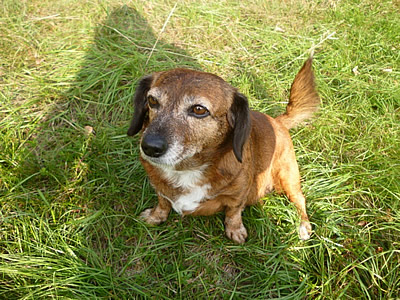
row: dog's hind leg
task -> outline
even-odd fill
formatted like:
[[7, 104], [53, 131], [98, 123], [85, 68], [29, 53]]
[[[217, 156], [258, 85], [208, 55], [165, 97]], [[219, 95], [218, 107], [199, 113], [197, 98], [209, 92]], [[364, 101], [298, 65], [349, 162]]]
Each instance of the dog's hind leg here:
[[280, 187], [284, 192], [287, 196], [291, 202], [293, 202], [296, 207], [301, 219], [299, 230], [300, 239], [305, 240], [309, 239], [311, 234], [312, 229], [309, 220], [306, 210], [306, 200], [301, 189], [300, 182], [300, 176], [298, 168], [297, 162], [293, 160], [285, 166], [281, 166], [279, 176]]
[[301, 220], [301, 222], [299, 228], [299, 233], [300, 239], [305, 240], [309, 239], [310, 238], [312, 229], [306, 211], [306, 200], [300, 188], [299, 188], [297, 192], [293, 193], [289, 192], [290, 193], [286, 193], [290, 200], [290, 201], [294, 203], [300, 216]]

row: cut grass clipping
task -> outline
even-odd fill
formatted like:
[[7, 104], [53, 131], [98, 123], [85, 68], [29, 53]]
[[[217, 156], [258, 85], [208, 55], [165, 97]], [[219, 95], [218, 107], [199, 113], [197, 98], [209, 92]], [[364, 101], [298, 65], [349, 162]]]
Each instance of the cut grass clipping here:
[[[398, 1], [382, 1], [168, 1], [18, 1], [4, 0], [0, 11], [0, 298], [15, 299], [130, 299], [134, 298], [175, 299], [181, 298], [288, 299], [395, 299], [400, 297], [400, 87], [400, 30]], [[156, 197], [138, 160], [138, 139], [128, 139], [126, 133], [133, 110], [132, 98], [137, 80], [145, 74], [175, 67], [188, 67], [218, 74], [248, 96], [252, 108], [275, 116], [283, 111], [293, 77], [312, 50], [315, 54], [314, 67], [323, 104], [317, 117], [308, 125], [291, 132], [295, 146], [314, 232], [310, 240], [301, 242], [296, 231], [299, 220], [294, 206], [283, 196], [270, 193], [262, 205], [245, 209], [243, 218], [250, 235], [245, 245], [236, 245], [224, 237], [223, 215], [181, 218], [174, 212], [161, 226], [147, 226], [138, 217], [141, 211], [156, 204]]]

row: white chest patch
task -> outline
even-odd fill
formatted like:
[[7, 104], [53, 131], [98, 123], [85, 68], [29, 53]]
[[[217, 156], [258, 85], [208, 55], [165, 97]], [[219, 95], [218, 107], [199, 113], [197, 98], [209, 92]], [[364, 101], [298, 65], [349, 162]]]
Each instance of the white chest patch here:
[[164, 168], [162, 169], [164, 177], [169, 181], [174, 188], [179, 188], [183, 189], [183, 193], [175, 199], [170, 199], [162, 195], [165, 198], [171, 202], [173, 208], [177, 213], [181, 214], [186, 211], [187, 212], [191, 212], [196, 210], [196, 209], [203, 200], [208, 198], [208, 192], [210, 188], [210, 184], [206, 184], [200, 185], [200, 183], [203, 179], [203, 172], [207, 166], [204, 165], [199, 168], [195, 170], [177, 171], [170, 168]]
[[198, 186], [200, 181], [203, 180], [203, 172], [207, 166], [203, 164], [199, 169], [180, 171], [178, 171], [168, 167], [162, 168], [162, 172], [164, 176], [164, 178], [168, 180], [175, 188], [190, 189]]
[[198, 186], [194, 188], [189, 192], [185, 194], [181, 195], [173, 202], [171, 202], [173, 208], [177, 213], [181, 214], [186, 211], [187, 212], [191, 212], [195, 211], [203, 199], [207, 198], [210, 186], [211, 185], [207, 184], [202, 186]]

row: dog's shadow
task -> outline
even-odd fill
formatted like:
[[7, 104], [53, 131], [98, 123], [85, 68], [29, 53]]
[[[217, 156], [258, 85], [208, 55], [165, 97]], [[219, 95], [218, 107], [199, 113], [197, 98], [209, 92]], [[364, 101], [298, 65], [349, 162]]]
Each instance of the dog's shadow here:
[[[201, 69], [201, 65], [184, 50], [161, 39], [139, 12], [131, 6], [125, 5], [109, 10], [104, 21], [95, 28], [93, 41], [85, 53], [77, 73], [67, 89], [62, 93], [52, 96], [52, 104], [47, 107], [47, 112], [38, 132], [26, 147], [29, 154], [18, 172], [24, 180], [18, 188], [35, 191], [43, 191], [37, 197], [32, 195], [29, 202], [40, 203], [43, 197], [49, 199], [52, 207], [61, 207], [75, 211], [77, 217], [84, 217], [99, 211], [107, 211], [108, 215], [123, 214], [136, 218], [143, 209], [154, 204], [155, 196], [149, 185], [138, 159], [137, 138], [128, 138], [126, 134], [133, 112], [132, 100], [137, 82], [141, 77], [153, 71], [181, 67]], [[118, 218], [114, 218], [111, 228], [116, 227], [112, 232], [98, 235], [118, 237]], [[106, 226], [92, 226], [93, 230], [100, 230]]]
[[[128, 188], [143, 188], [139, 182], [145, 178], [137, 163], [137, 150], [132, 147], [136, 139], [128, 139], [126, 132], [133, 113], [132, 97], [135, 91], [136, 83], [142, 76], [157, 70], [181, 67], [200, 69], [200, 65], [184, 50], [160, 39], [142, 15], [135, 8], [124, 5], [110, 10], [104, 22], [95, 28], [93, 42], [86, 52], [79, 70], [69, 88], [55, 99], [46, 116], [39, 134], [35, 138], [31, 151], [33, 155], [27, 159], [23, 169], [27, 177], [36, 174], [33, 186], [50, 181], [49, 185], [59, 184], [76, 195], [76, 189], [83, 184], [89, 189], [99, 185], [119, 185], [121, 190], [128, 180], [132, 183]], [[101, 201], [102, 197], [95, 201]]]

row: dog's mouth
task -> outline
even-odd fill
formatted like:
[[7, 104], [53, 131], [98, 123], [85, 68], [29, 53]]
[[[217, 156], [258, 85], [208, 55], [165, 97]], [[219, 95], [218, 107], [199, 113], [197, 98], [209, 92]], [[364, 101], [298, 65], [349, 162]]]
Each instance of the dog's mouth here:
[[178, 142], [175, 142], [171, 144], [164, 145], [163, 146], [161, 142], [157, 148], [158, 149], [149, 149], [147, 144], [143, 145], [143, 141], [140, 148], [142, 158], [156, 166], [175, 166], [181, 162], [185, 159], [190, 157], [194, 155], [194, 153], [184, 151], [184, 147]]
[[153, 165], [161, 167], [164, 166], [176, 166], [186, 160], [194, 156], [199, 150], [193, 145], [188, 145], [184, 143], [181, 136], [174, 135], [170, 138], [164, 134], [149, 132], [145, 132], [142, 138], [140, 146], [141, 157]]

